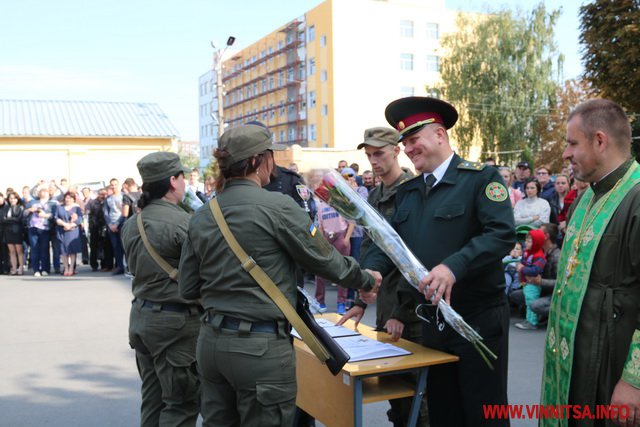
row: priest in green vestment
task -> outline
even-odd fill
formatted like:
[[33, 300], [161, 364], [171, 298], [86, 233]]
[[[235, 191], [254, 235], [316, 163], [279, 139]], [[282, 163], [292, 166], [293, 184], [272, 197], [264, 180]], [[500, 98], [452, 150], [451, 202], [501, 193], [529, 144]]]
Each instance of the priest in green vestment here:
[[[558, 270], [558, 278], [551, 305], [546, 339], [541, 404], [546, 405], [580, 405], [581, 411], [572, 411], [567, 418], [540, 420], [541, 426], [588, 426], [639, 425], [640, 415], [640, 166], [631, 156], [631, 130], [627, 116], [619, 105], [605, 99], [594, 99], [579, 105], [569, 116], [564, 159], [570, 161], [576, 179], [590, 183], [590, 187], [575, 204], [564, 242]], [[597, 405], [624, 405], [623, 416], [628, 414], [636, 419], [622, 420], [606, 414], [597, 420]]]

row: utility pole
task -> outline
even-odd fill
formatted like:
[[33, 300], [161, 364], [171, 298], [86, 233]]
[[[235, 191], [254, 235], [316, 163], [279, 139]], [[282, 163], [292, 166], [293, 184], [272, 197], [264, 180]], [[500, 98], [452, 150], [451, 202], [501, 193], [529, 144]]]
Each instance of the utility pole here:
[[211, 46], [215, 49], [214, 54], [214, 70], [216, 74], [216, 88], [218, 107], [217, 111], [218, 131], [218, 140], [224, 132], [224, 105], [223, 107], [224, 99], [224, 89], [222, 77], [222, 64], [223, 56], [228, 47], [232, 46], [235, 41], [235, 37], [231, 36], [228, 38], [224, 49], [217, 48], [212, 41]]

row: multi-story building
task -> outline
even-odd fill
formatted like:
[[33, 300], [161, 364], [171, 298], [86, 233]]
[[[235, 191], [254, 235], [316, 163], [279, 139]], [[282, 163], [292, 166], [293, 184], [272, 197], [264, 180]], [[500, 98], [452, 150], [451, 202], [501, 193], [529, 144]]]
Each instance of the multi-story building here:
[[200, 148], [199, 152], [200, 156], [200, 165], [201, 169], [205, 168], [209, 163], [213, 153], [217, 145], [218, 125], [217, 119], [214, 113], [218, 110], [216, 88], [216, 74], [215, 70], [211, 70], [199, 78], [199, 126], [200, 124], [199, 136]]
[[[428, 95], [428, 89], [439, 80], [440, 36], [454, 28], [455, 12], [446, 10], [444, 0], [429, 1], [419, 0], [326, 0], [321, 4], [236, 53], [223, 62], [224, 106], [225, 123], [234, 126], [258, 119], [270, 128], [277, 142], [312, 147], [351, 149], [361, 142], [363, 130], [368, 127], [385, 125], [384, 108], [391, 101], [401, 96]], [[204, 108], [211, 90], [203, 95], [202, 85], [213, 78], [209, 73], [201, 78], [201, 141], [209, 141], [209, 134], [216, 138], [215, 123], [205, 124], [211, 109]]]

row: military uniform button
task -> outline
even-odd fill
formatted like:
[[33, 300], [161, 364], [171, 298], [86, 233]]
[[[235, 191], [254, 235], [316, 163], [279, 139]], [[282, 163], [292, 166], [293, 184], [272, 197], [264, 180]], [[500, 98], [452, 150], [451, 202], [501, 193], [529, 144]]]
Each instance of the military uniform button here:
[[559, 288], [556, 292], [557, 295], [561, 295], [562, 294], [562, 290], [560, 289]]

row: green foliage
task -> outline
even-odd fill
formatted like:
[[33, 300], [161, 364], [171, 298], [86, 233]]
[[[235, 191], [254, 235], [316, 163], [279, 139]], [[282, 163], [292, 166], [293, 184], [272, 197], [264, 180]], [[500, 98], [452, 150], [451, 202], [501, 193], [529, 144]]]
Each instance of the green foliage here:
[[580, 7], [581, 31], [580, 42], [585, 46], [582, 57], [585, 69], [584, 78], [589, 81], [600, 96], [610, 99], [618, 103], [632, 113], [640, 113], [640, 44], [640, 0], [596, 0]]
[[483, 153], [498, 153], [500, 163], [509, 163], [537, 152], [540, 146], [540, 139], [535, 125], [539, 118], [547, 115], [554, 108], [556, 84], [553, 79], [554, 61], [561, 69], [562, 56], [557, 54], [553, 39], [553, 29], [560, 11], [547, 12], [541, 3], [526, 17], [516, 16], [509, 10], [487, 15], [473, 16], [460, 14], [457, 19], [458, 30], [443, 39], [442, 46], [451, 53], [443, 58], [441, 71], [442, 81], [441, 91], [444, 99], [455, 105], [460, 113], [460, 120], [452, 130], [458, 148], [464, 155], [473, 144], [481, 144]]
[[218, 176], [219, 172], [219, 166], [217, 161], [214, 157], [210, 162], [204, 170], [203, 176], [206, 177], [211, 177], [215, 178]]
[[583, 80], [566, 80], [563, 85], [557, 87], [556, 96], [556, 108], [547, 116], [539, 118], [537, 125], [537, 132], [540, 137], [541, 144], [540, 149], [536, 154], [534, 165], [539, 166], [545, 165], [550, 168], [552, 172], [559, 172], [565, 164], [562, 155], [565, 148], [566, 126], [570, 112], [579, 104], [589, 99], [592, 95], [592, 90], [588, 83]]

